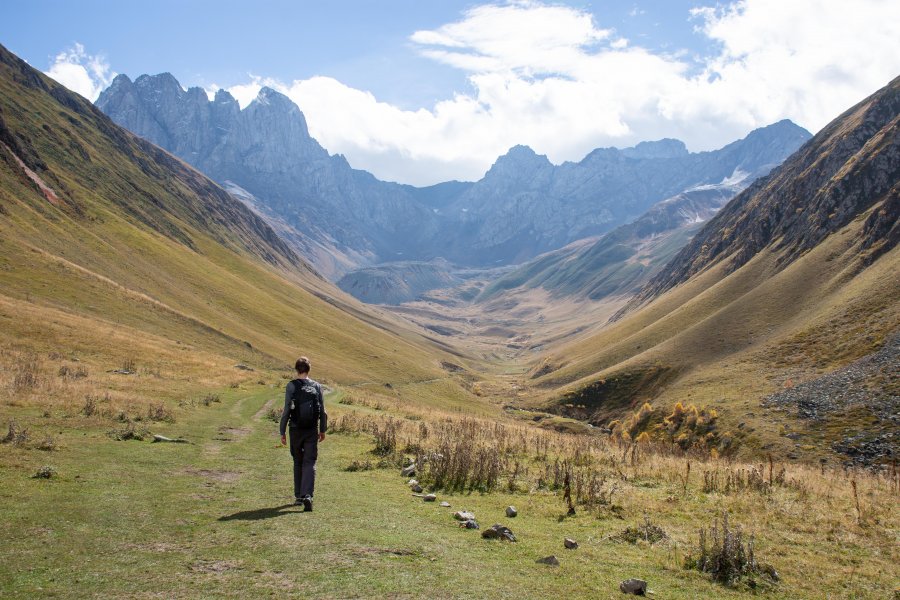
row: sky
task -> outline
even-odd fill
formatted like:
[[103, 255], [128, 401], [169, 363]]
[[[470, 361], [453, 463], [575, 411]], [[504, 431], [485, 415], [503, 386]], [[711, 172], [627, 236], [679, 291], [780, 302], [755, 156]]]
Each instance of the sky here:
[[256, 0], [168, 0], [115, 2], [108, 0], [3, 0], [0, 44], [91, 101], [120, 73], [132, 77], [170, 71], [185, 88], [228, 89], [245, 108], [264, 84], [288, 95], [304, 111], [311, 133], [331, 154], [343, 153], [354, 167], [368, 170], [382, 179], [424, 186], [451, 179], [476, 180], [513, 145], [526, 144], [555, 163], [579, 160], [596, 147], [629, 147], [641, 141], [673, 137], [683, 140], [692, 152], [718, 148], [760, 127], [787, 118], [815, 133], [842, 112], [900, 75], [900, 2], [893, 0], [748, 0], [562, 1], [516, 0], [484, 2], [401, 0]]

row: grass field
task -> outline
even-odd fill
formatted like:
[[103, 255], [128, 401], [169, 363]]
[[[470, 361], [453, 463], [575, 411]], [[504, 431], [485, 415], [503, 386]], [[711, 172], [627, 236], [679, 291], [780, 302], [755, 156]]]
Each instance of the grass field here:
[[[314, 513], [304, 514], [291, 505], [290, 457], [278, 443], [276, 423], [266, 418], [271, 406], [280, 404], [280, 388], [249, 386], [215, 391], [220, 401], [181, 408], [176, 422], [146, 422], [152, 432], [188, 439], [191, 445], [113, 440], [107, 432], [122, 426], [111, 419], [17, 407], [10, 414], [38, 440], [53, 436], [57, 450], [43, 451], [32, 443], [0, 445], [0, 508], [5, 524], [0, 535], [5, 557], [0, 566], [0, 593], [4, 598], [59, 597], [211, 598], [298, 595], [321, 598], [375, 597], [498, 598], [582, 597], [619, 598], [618, 582], [632, 576], [646, 579], [659, 598], [738, 597], [748, 594], [746, 584], [730, 590], [710, 581], [706, 575], [681, 568], [697, 541], [697, 532], [723, 510], [755, 536], [756, 555], [777, 568], [782, 580], [763, 594], [773, 598], [888, 598], [897, 582], [897, 492], [888, 481], [857, 475], [863, 515], [857, 519], [846, 475], [788, 471], [804, 482], [766, 494], [702, 492], [703, 463], [696, 463], [686, 486], [665, 457], [624, 460], [613, 509], [582, 509], [569, 518], [559, 490], [437, 493], [453, 506], [447, 509], [412, 496], [396, 466], [353, 472], [344, 470], [354, 461], [378, 463], [370, 434], [332, 433], [322, 445]], [[421, 422], [421, 408], [339, 403], [337, 393], [326, 400], [333, 423], [352, 411], [366, 421], [408, 415]], [[450, 514], [460, 508], [474, 511], [483, 529], [496, 522], [508, 525], [519, 539], [515, 544], [482, 539], [478, 532], [458, 528]], [[631, 544], [609, 538], [649, 518], [667, 531], [668, 542]], [[535, 563], [536, 559], [552, 554], [560, 558], [559, 568]], [[55, 468], [50, 479], [31, 478], [45, 464]], [[508, 520], [503, 511], [510, 503], [519, 509], [519, 517]], [[580, 542], [577, 551], [562, 548], [565, 536]]]

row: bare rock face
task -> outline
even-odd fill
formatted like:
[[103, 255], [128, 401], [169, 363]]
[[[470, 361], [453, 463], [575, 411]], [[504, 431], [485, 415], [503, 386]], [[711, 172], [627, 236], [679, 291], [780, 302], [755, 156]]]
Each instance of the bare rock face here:
[[365, 171], [353, 170], [342, 155], [332, 156], [310, 136], [304, 114], [288, 97], [266, 86], [243, 111], [228, 91], [220, 90], [211, 102], [201, 88], [183, 89], [171, 74], [142, 75], [133, 82], [125, 75], [119, 75], [97, 100], [97, 106], [118, 124], [164, 148], [222, 184], [233, 182], [303, 235], [356, 259], [374, 262], [411, 254], [439, 231], [433, 210], [412, 196], [412, 187], [379, 181]]
[[242, 110], [228, 91], [220, 90], [211, 102], [201, 88], [183, 89], [170, 73], [131, 79], [121, 74], [100, 96], [96, 105], [116, 122], [183, 159], [223, 185], [235, 186], [282, 235], [334, 280], [352, 269], [392, 261], [428, 261], [439, 256], [462, 266], [493, 266], [521, 262], [579, 239], [604, 232], [633, 219], [655, 203], [691, 187], [713, 184], [779, 163], [809, 137], [808, 132], [787, 121], [755, 131], [743, 139], [714, 152], [691, 153], [677, 140], [648, 141], [628, 149], [596, 149], [579, 162], [555, 165], [526, 146], [516, 146], [498, 160], [478, 183], [448, 182], [421, 188], [381, 181], [365, 171], [353, 169], [342, 155], [331, 155], [310, 136], [304, 115], [289, 98], [269, 88], [262, 88], [257, 98]]
[[517, 146], [498, 159], [488, 172], [442, 211], [466, 224], [462, 236], [452, 240], [454, 245], [440, 255], [460, 264], [518, 263], [547, 251], [556, 249], [576, 240], [606, 232], [633, 219], [658, 202], [689, 189], [762, 174], [779, 164], [811, 137], [810, 133], [787, 120], [750, 132], [747, 137], [713, 152], [691, 153], [677, 139], [646, 142], [629, 149], [602, 148], [594, 150], [578, 163], [567, 162], [557, 166], [526, 146]]

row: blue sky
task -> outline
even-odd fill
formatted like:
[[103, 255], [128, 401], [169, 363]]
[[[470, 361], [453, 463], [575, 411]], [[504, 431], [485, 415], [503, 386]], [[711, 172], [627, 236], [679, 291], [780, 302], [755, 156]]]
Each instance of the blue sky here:
[[[185, 87], [215, 84], [224, 87], [246, 82], [250, 73], [289, 82], [318, 75], [329, 75], [355, 88], [371, 91], [379, 98], [411, 110], [434, 103], [468, 87], [465, 73], [420, 56], [408, 39], [414, 31], [435, 28], [455, 20], [476, 2], [404, 0], [260, 1], [159, 0], [152, 2], [93, 0], [6, 0], [5, 18], [0, 23], [0, 42], [36, 67], [46, 71], [59, 53], [80, 42], [89, 54], [104, 56], [114, 71], [134, 77], [146, 73], [172, 72]], [[709, 48], [709, 40], [694, 32], [688, 10], [703, 3], [697, 1], [672, 0], [651, 2], [571, 2], [566, 4], [589, 11], [599, 22], [662, 52], [686, 49], [699, 54]]]
[[0, 29], [0, 43], [87, 97], [95, 97], [117, 72], [132, 76], [169, 71], [186, 87], [227, 88], [246, 106], [264, 84], [290, 95], [306, 114], [312, 134], [331, 152], [345, 154], [352, 164], [388, 179], [424, 185], [451, 178], [476, 179], [511, 145], [526, 143], [555, 162], [579, 159], [596, 146], [628, 146], [644, 139], [679, 137], [694, 151], [719, 147], [763, 125], [788, 117], [813, 131], [900, 73], [900, 3], [884, 0], [743, 0], [729, 4], [703, 0], [640, 2], [542, 2], [535, 0], [484, 2], [428, 2], [412, 0], [301, 2], [121, 1], [5, 0]]

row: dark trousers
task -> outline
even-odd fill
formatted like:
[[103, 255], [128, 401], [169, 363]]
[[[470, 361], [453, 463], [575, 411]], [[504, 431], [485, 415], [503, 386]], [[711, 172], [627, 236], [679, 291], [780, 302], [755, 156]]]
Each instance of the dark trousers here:
[[293, 458], [294, 492], [295, 498], [313, 497], [317, 456], [318, 429], [303, 429], [290, 427], [290, 451]]

